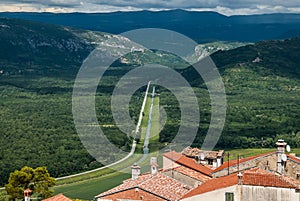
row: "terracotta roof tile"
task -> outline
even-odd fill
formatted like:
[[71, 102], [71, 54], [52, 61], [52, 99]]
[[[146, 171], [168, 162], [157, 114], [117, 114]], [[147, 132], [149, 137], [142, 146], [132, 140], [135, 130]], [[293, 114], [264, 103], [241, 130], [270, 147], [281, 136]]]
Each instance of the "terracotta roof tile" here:
[[[221, 170], [225, 169], [229, 167], [234, 166], [238, 164], [238, 160], [231, 160], [229, 161], [228, 161], [224, 163], [219, 167], [214, 170], [213, 172], [217, 172]], [[239, 163], [243, 163], [246, 162], [262, 157], [267, 156], [271, 154], [274, 154], [274, 152], [269, 152], [271, 153], [259, 154], [261, 155], [252, 156], [244, 158], [241, 158], [239, 161]]]
[[42, 200], [43, 201], [73, 201], [71, 199], [67, 197], [60, 193], [61, 194], [58, 194], [52, 197]]
[[298, 189], [300, 186], [300, 182], [292, 178], [285, 176], [266, 171], [258, 168], [254, 168], [243, 173], [243, 185], [248, 185], [263, 186], [274, 187], [289, 188], [293, 188]]
[[300, 163], [300, 158], [294, 156], [289, 154], [287, 154], [288, 159], [295, 161], [299, 163]]
[[187, 156], [189, 157], [193, 157], [193, 158], [197, 156], [198, 158], [202, 153], [204, 154], [204, 158], [213, 159], [220, 157], [222, 157], [224, 154], [224, 150], [215, 151], [211, 151], [201, 150], [197, 148], [194, 148], [189, 147], [185, 148], [182, 152], [182, 154]]
[[213, 170], [209, 168], [195, 162], [194, 160], [183, 155], [174, 151], [166, 153], [163, 156], [174, 161], [179, 164], [186, 167], [190, 168], [194, 170], [202, 173], [208, 176], [211, 176], [211, 174], [213, 171]]
[[106, 195], [112, 194], [117, 192], [124, 191], [124, 190], [136, 187], [141, 183], [147, 180], [148, 179], [150, 179], [152, 175], [150, 174], [144, 174], [137, 177], [139, 178], [135, 180], [131, 179], [124, 180], [122, 184], [116, 187], [109, 190], [98, 195], [95, 197], [102, 197]]
[[188, 186], [172, 178], [167, 176], [160, 173], [159, 173], [155, 175], [148, 174], [142, 175], [139, 176], [137, 180], [134, 180], [130, 179], [126, 180], [120, 185], [110, 190], [100, 194], [95, 198], [107, 196], [113, 194], [135, 188], [138, 188], [151, 193], [160, 197], [162, 197], [168, 200], [177, 200], [191, 190], [191, 187]]
[[[261, 186], [269, 187], [290, 188], [299, 189], [300, 187], [300, 182], [292, 178], [281, 175], [279, 175], [275, 173], [266, 171], [258, 168], [254, 168], [254, 169], [244, 171], [242, 174], [242, 184], [244, 185]], [[218, 178], [214, 178], [207, 181], [193, 190], [186, 194], [183, 198], [191, 197], [196, 195], [201, 194], [219, 189], [228, 187], [239, 184], [238, 183], [238, 179], [237, 174], [232, 174], [230, 175]]]
[[191, 197], [196, 195], [201, 194], [219, 189], [235, 185], [238, 183], [238, 178], [236, 174], [233, 174], [231, 175], [218, 178], [214, 178], [207, 181], [190, 192], [183, 196], [183, 198]]

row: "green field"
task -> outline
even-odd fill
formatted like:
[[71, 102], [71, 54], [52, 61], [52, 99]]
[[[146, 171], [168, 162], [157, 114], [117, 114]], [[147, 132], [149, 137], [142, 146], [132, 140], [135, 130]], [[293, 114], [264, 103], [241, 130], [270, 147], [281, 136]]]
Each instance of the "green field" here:
[[[92, 173], [86, 174], [72, 178], [60, 180], [57, 182], [57, 186], [55, 188], [55, 194], [62, 193], [67, 196], [74, 199], [76, 198], [78, 199], [91, 200], [95, 196], [122, 183], [122, 181], [130, 177], [130, 166], [142, 156], [140, 153], [143, 145], [143, 141], [147, 125], [149, 115], [149, 111], [151, 103], [151, 98], [152, 97], [148, 96], [145, 108], [142, 124], [142, 137], [137, 147], [136, 153], [126, 161], [117, 165], [113, 166], [115, 170], [116, 169], [122, 169], [122, 172], [114, 172], [114, 170], [108, 168]], [[159, 123], [159, 98], [157, 95], [154, 100], [152, 116], [153, 121], [151, 126], [150, 153], [144, 161], [140, 164], [142, 173], [149, 171], [149, 161], [151, 156], [159, 157], [158, 152], [159, 146], [154, 146], [158, 144], [160, 124]], [[162, 163], [161, 156], [158, 161], [161, 167]]]

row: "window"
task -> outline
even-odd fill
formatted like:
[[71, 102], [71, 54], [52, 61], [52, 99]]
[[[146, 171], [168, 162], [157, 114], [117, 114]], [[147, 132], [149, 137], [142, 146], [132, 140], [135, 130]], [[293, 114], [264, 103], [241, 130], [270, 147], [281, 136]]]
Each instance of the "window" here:
[[213, 165], [213, 159], [208, 159], [208, 163], [209, 165]]
[[234, 193], [230, 192], [226, 192], [225, 195], [225, 201], [234, 201]]

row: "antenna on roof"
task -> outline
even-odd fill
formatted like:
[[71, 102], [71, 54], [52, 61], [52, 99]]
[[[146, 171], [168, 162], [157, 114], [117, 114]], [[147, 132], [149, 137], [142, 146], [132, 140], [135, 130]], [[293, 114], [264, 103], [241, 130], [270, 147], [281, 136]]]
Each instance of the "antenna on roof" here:
[[200, 155], [200, 159], [202, 162], [205, 158], [205, 157], [204, 153], [201, 153]]
[[229, 167], [230, 165], [229, 166], [230, 158], [230, 153], [228, 151], [228, 163], [227, 161], [228, 165], [228, 176], [230, 173]]
[[237, 157], [238, 163], [238, 174], [240, 172], [239, 165], [239, 161], [240, 157], [239, 153]]
[[291, 151], [291, 149], [290, 145], [287, 145], [286, 147], [286, 151], [289, 152]]

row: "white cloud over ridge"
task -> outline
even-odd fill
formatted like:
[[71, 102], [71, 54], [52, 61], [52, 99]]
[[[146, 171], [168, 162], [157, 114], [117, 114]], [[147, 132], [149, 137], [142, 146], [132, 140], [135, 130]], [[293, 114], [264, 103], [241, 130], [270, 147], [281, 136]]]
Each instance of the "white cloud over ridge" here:
[[30, 12], [52, 12], [56, 13], [79, 12], [85, 12], [89, 13], [94, 12], [104, 12], [127, 11], [151, 10], [155, 11], [173, 9], [182, 9], [194, 11], [215, 11], [225, 15], [243, 15], [269, 13], [300, 13], [300, 4], [299, 0], [288, 0], [284, 1], [280, 0], [206, 0], [2, 0], [0, 3], [0, 12], [23, 12], [21, 11]]

